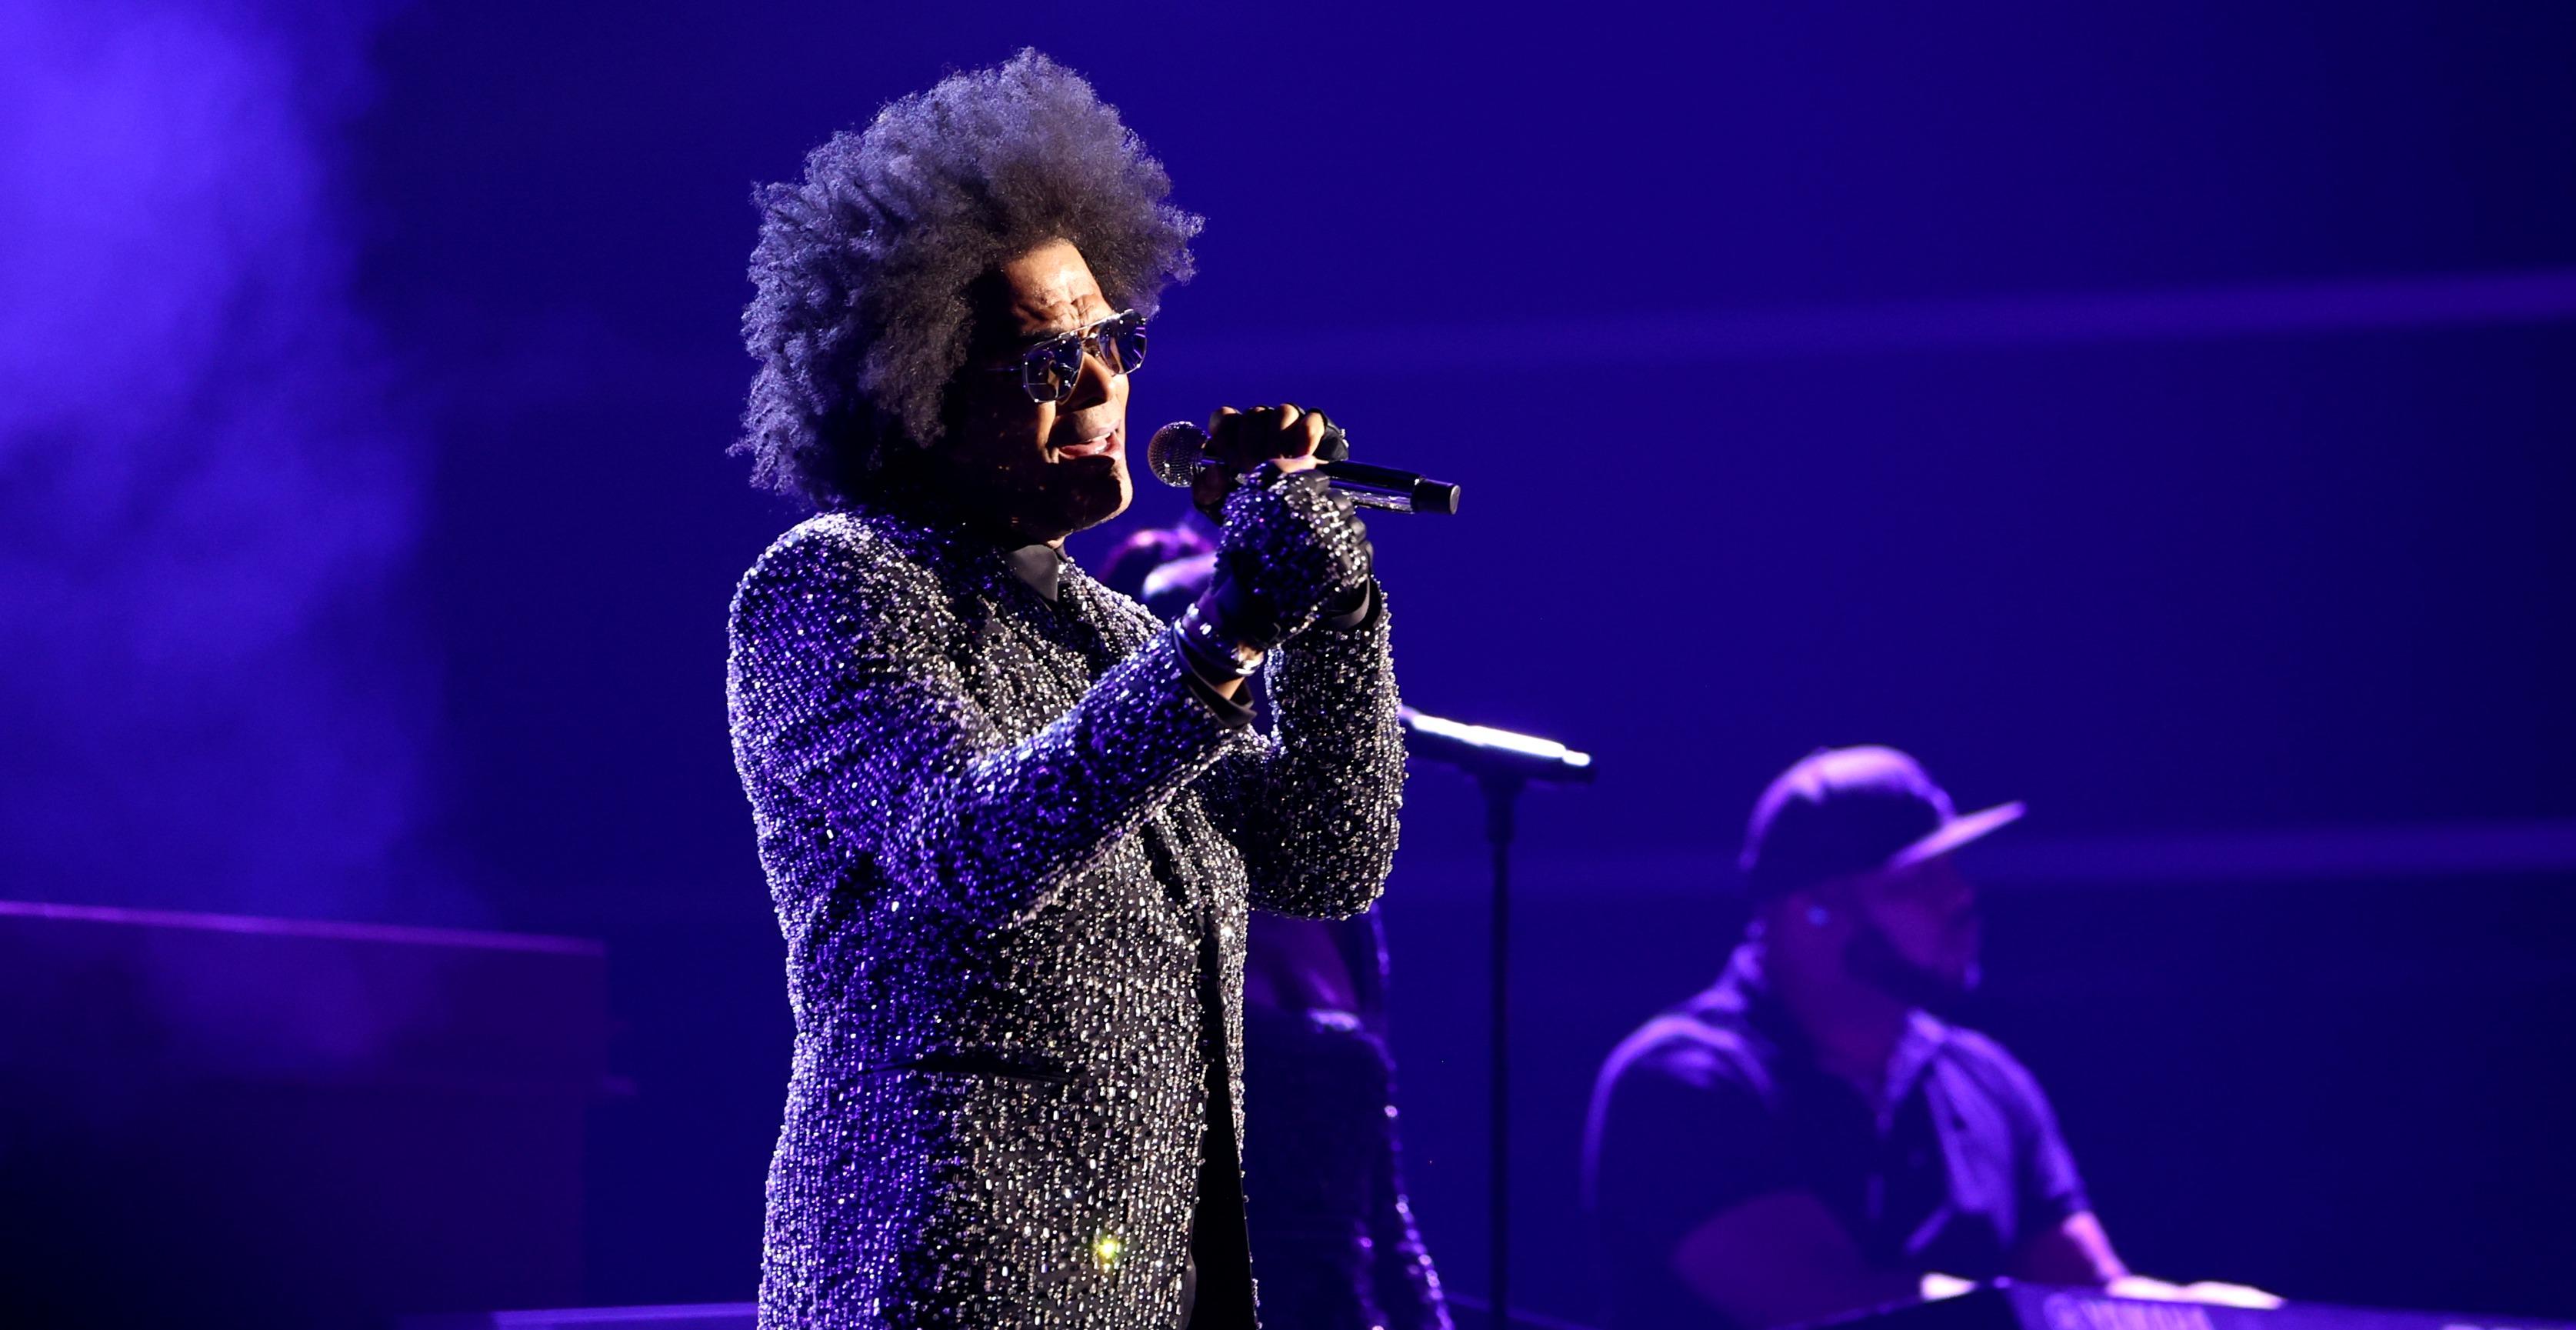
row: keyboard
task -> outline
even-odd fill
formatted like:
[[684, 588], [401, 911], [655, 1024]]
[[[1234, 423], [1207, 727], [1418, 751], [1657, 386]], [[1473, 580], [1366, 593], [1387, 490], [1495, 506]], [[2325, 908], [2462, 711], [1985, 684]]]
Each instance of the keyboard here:
[[2094, 1289], [2018, 1284], [1986, 1286], [1957, 1297], [1856, 1314], [1824, 1323], [1845, 1330], [2576, 1330], [2576, 1323], [2534, 1318], [2378, 1309], [2294, 1302], [2269, 1310], [2121, 1298]]

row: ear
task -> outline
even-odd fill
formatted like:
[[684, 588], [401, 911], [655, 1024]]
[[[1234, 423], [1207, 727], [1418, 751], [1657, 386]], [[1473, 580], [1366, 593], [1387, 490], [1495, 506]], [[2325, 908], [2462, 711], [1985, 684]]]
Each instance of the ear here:
[[1827, 927], [1853, 919], [1862, 905], [1859, 885], [1853, 878], [1835, 878], [1791, 894], [1790, 901], [1794, 911], [1794, 921], [1798, 926], [1811, 929]]
[[1765, 918], [1774, 936], [1810, 934], [1835, 922], [1838, 912], [1833, 903], [1826, 899], [1823, 893], [1813, 889], [1803, 889], [1790, 892], [1780, 898], [1765, 911]]

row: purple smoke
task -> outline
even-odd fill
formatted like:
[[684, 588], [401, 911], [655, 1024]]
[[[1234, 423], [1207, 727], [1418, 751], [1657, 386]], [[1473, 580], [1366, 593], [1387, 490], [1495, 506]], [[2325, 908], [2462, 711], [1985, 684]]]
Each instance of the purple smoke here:
[[369, 4], [33, 2], [0, 6], [0, 642], [0, 896], [300, 914], [455, 913], [407, 849], [414, 832], [435, 683], [409, 639], [397, 589], [418, 529], [426, 445], [396, 410], [393, 367], [352, 293], [353, 228], [334, 176], [338, 137], [366, 94], [365, 42], [379, 14]]

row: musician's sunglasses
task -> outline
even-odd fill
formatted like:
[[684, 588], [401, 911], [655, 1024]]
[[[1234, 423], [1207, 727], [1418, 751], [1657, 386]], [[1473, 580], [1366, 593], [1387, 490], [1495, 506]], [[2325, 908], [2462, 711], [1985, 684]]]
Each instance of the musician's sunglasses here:
[[1142, 364], [1147, 347], [1146, 320], [1132, 309], [1085, 327], [1043, 340], [1025, 349], [1014, 364], [988, 367], [995, 373], [1017, 373], [1030, 400], [1037, 403], [1061, 403], [1071, 396], [1080, 377], [1085, 353], [1098, 357], [1114, 376], [1132, 373]]

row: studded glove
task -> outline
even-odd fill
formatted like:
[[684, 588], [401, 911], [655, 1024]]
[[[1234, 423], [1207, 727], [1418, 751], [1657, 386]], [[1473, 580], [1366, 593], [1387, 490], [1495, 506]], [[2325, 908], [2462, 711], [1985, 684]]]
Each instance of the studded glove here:
[[[1224, 501], [1225, 522], [1212, 584], [1181, 622], [1184, 639], [1203, 661], [1211, 648], [1265, 651], [1292, 639], [1320, 617], [1366, 605], [1374, 551], [1348, 497], [1332, 490], [1324, 476], [1312, 471], [1288, 472], [1267, 464], [1246, 475]], [[1235, 654], [1236, 673], [1249, 673], [1250, 662]]]

